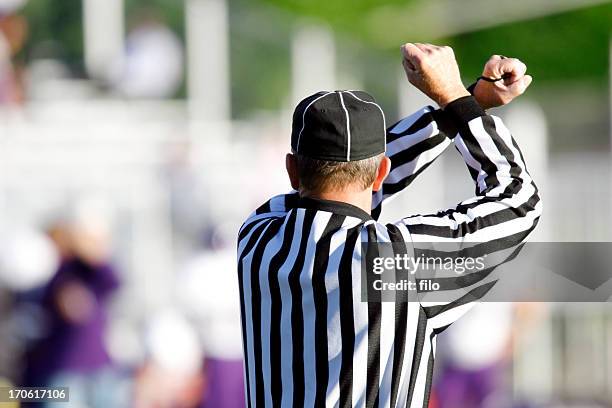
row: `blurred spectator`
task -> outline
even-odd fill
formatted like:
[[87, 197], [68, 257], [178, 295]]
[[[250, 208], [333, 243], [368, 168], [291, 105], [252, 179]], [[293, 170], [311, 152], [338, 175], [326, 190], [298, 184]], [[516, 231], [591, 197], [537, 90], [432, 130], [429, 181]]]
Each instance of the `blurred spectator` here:
[[9, 227], [4, 225], [2, 229], [2, 236], [0, 240], [0, 376], [6, 376], [14, 380], [19, 374], [19, 361], [28, 338], [32, 335], [31, 329], [36, 326], [35, 320], [36, 310], [26, 307], [21, 307], [16, 300], [20, 294], [41, 286], [48, 282], [53, 275], [58, 266], [59, 258], [53, 243], [43, 232], [28, 226], [17, 226]]
[[11, 293], [0, 285], [0, 384], [3, 377], [7, 378], [11, 377], [16, 369], [17, 362], [14, 357], [14, 344], [16, 343], [11, 325], [12, 309], [12, 305], [13, 305]]
[[183, 77], [183, 46], [178, 37], [151, 12], [145, 11], [141, 15], [136, 24], [127, 36], [126, 45], [126, 52], [122, 60], [118, 65], [115, 70], [113, 87], [125, 96], [132, 98], [166, 98], [174, 96], [181, 85]]
[[49, 283], [42, 288], [37, 298], [45, 313], [45, 333], [28, 350], [24, 384], [31, 386], [69, 386], [71, 402], [76, 405], [81, 404], [93, 407], [107, 407], [113, 396], [103, 384], [114, 384], [110, 359], [104, 343], [107, 317], [106, 308], [109, 297], [119, 286], [118, 278], [108, 258], [108, 234], [94, 219], [90, 223], [79, 220], [69, 225], [57, 224], [48, 230], [62, 258], [59, 268]]
[[192, 146], [186, 142], [172, 144], [164, 147], [165, 162], [162, 171], [164, 183], [169, 195], [170, 210], [174, 247], [178, 259], [182, 259], [185, 254], [190, 255], [199, 248], [202, 232], [210, 222], [210, 196], [207, 192], [206, 184], [202, 182], [202, 178], [192, 160]]
[[23, 102], [23, 92], [19, 78], [19, 70], [14, 68], [12, 59], [22, 47], [27, 36], [27, 22], [23, 17], [17, 14], [18, 10], [26, 3], [26, 0], [0, 0], [0, 105], [5, 105], [18, 104]]
[[234, 270], [236, 253], [233, 244], [232, 228], [229, 224], [216, 227], [211, 239], [211, 249], [196, 255], [187, 265], [179, 277], [179, 295], [187, 314], [199, 329], [206, 357], [204, 362], [206, 383], [202, 408], [236, 408], [245, 406], [240, 314], [237, 277]]
[[[485, 302], [474, 308], [469, 315], [454, 324], [439, 340], [443, 344], [441, 356], [443, 367], [434, 390], [436, 408], [501, 408], [514, 406], [507, 374], [512, 362], [513, 342], [518, 333], [529, 330], [539, 318], [541, 306], [530, 303], [511, 303]], [[487, 326], [487, 330], [480, 329]], [[472, 334], [479, 333], [477, 337]]]
[[[483, 303], [474, 308], [470, 315], [455, 323], [439, 340], [445, 346], [440, 348], [444, 350], [444, 368], [437, 383], [436, 392], [439, 408], [478, 408], [493, 407], [500, 408], [508, 406], [501, 402], [506, 395], [507, 389], [504, 382], [504, 373], [508, 362], [512, 325], [512, 304], [506, 303]], [[487, 331], [478, 329], [487, 326]], [[473, 336], [477, 331], [479, 336]]]
[[147, 351], [147, 360], [140, 370], [136, 373], [133, 408], [194, 408], [201, 402], [201, 392], [203, 381], [201, 362], [202, 358], [201, 349], [196, 333], [182, 315], [171, 310], [156, 314], [150, 321], [146, 333], [145, 343]]

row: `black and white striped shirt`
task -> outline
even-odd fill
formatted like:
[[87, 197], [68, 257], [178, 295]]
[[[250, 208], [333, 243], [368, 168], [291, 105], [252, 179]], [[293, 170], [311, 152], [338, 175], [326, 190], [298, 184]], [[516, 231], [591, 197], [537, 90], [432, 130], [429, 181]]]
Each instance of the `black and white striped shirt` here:
[[[527, 171], [518, 146], [500, 119], [485, 114], [471, 97], [465, 99], [444, 111], [426, 107], [388, 128], [386, 154], [392, 161], [391, 171], [381, 191], [374, 193], [372, 215], [349, 204], [301, 197], [295, 192], [274, 197], [251, 214], [240, 230], [238, 242], [238, 274], [240, 288], [247, 399], [249, 407], [426, 407], [429, 399], [436, 335], [463, 314], [471, 305], [464, 296], [444, 302], [363, 302], [361, 296], [361, 242], [420, 242], [503, 242], [504, 249], [522, 242], [535, 227], [541, 212], [541, 204], [536, 187]], [[453, 142], [463, 158], [476, 185], [476, 195], [453, 208], [428, 215], [413, 215], [387, 225], [376, 222], [385, 201], [405, 188]], [[470, 282], [468, 289], [478, 288], [483, 282]]]

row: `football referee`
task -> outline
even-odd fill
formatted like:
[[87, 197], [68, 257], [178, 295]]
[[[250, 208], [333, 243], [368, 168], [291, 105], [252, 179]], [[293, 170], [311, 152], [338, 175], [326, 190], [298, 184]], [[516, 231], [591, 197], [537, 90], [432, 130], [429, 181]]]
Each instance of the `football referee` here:
[[[483, 75], [469, 93], [463, 85], [452, 48], [410, 43], [402, 47], [403, 63], [409, 82], [436, 102], [441, 109], [426, 107], [386, 129], [384, 113], [371, 96], [361, 91], [318, 92], [300, 102], [294, 112], [291, 139], [291, 153], [286, 156], [286, 167], [294, 192], [273, 197], [249, 216], [238, 233], [238, 274], [240, 288], [247, 400], [249, 407], [428, 407], [436, 335], [464, 313], [470, 303], [463, 297], [445, 303], [403, 302], [362, 301], [362, 243], [371, 241], [395, 243], [442, 242], [503, 242], [505, 247], [522, 243], [537, 224], [542, 208], [537, 188], [528, 173], [519, 147], [499, 118], [488, 115], [485, 109], [505, 104], [524, 92], [531, 81], [524, 64], [517, 59], [494, 56], [485, 65]], [[412, 215], [386, 225], [376, 222], [384, 202], [403, 190], [451, 144], [459, 151], [476, 186], [476, 195], [453, 207], [430, 215]], [[476, 289], [480, 282], [469, 282]]]

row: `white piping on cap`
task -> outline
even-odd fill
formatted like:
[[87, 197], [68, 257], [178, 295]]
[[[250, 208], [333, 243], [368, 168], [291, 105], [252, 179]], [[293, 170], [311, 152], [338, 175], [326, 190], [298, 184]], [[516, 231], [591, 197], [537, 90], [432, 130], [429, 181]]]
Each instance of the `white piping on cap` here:
[[377, 107], [380, 111], [382, 115], [383, 121], [383, 131], [385, 139], [385, 153], [386, 151], [386, 136], [387, 132], [386, 121], [385, 117], [384, 112], [380, 106], [377, 103], [369, 101], [366, 101], [362, 99], [357, 96], [351, 91], [345, 91], [360, 101], [366, 103], [371, 104]]
[[333, 93], [335, 92], [328, 92], [316, 98], [308, 104], [304, 110], [303, 115], [303, 125], [298, 135], [298, 138], [296, 146], [296, 153], [299, 153], [299, 149], [300, 141], [302, 133], [305, 128], [305, 116], [307, 111], [310, 107], [313, 104], [320, 99]]
[[342, 91], [337, 92], [339, 93], [341, 105], [345, 112], [346, 117], [347, 139], [347, 161], [350, 161], [351, 138], [350, 127], [350, 120], [348, 111], [345, 105], [342, 93]]

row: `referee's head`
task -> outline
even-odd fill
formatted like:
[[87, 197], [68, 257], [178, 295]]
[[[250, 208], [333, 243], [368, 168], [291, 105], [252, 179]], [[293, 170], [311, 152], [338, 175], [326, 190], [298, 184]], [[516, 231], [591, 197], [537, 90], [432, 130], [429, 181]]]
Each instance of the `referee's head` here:
[[324, 198], [338, 194], [370, 193], [379, 189], [390, 168], [390, 160], [384, 156], [386, 141], [386, 127], [384, 113], [373, 97], [363, 91], [321, 91], [302, 100], [294, 110], [291, 140], [291, 153], [287, 155], [286, 166], [293, 188], [299, 191], [302, 196], [317, 196]]

